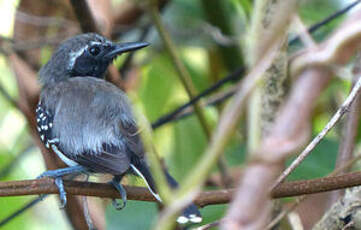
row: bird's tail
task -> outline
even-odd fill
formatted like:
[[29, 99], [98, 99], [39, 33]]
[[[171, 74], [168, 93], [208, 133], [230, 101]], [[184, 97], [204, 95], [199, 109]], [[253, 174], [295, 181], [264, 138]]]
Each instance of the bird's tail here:
[[[148, 166], [145, 162], [144, 160], [139, 160], [132, 162], [130, 165], [133, 171], [145, 181], [150, 191], [158, 201], [162, 202], [162, 201], [157, 191], [153, 177]], [[201, 215], [196, 205], [192, 203], [184, 209], [182, 213], [182, 215], [177, 218], [177, 222], [181, 224], [189, 223], [199, 223], [203, 220], [202, 219]], [[168, 183], [171, 188], [175, 188], [178, 187], [178, 184], [172, 176], [165, 170], [164, 171], [165, 175]]]

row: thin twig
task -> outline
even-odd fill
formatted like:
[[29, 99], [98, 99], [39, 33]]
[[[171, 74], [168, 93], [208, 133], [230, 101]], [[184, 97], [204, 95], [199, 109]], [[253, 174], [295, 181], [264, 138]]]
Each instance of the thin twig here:
[[[238, 187], [237, 192], [228, 210], [223, 222], [221, 224], [220, 229], [261, 229], [266, 226], [266, 222], [271, 212], [271, 204], [267, 190], [276, 176], [279, 172], [282, 166], [277, 162], [268, 163], [265, 159], [266, 153], [254, 154], [250, 154], [254, 160], [253, 163], [250, 162], [245, 169], [241, 180]], [[281, 45], [285, 37], [291, 19], [297, 8], [298, 1], [277, 1], [277, 6], [273, 8], [277, 13], [271, 15], [269, 22], [271, 23], [268, 27], [267, 33], [262, 34], [263, 39], [258, 41], [258, 43], [252, 46], [255, 52], [249, 60], [253, 68], [257, 68], [260, 61], [263, 60], [271, 48], [275, 49], [277, 55]], [[255, 5], [267, 2], [272, 5], [275, 1], [261, 1], [255, 1]], [[258, 26], [262, 26], [263, 21], [259, 20], [260, 25], [254, 25], [254, 27]], [[269, 61], [272, 62], [276, 56], [274, 54]], [[255, 11], [254, 14], [262, 14], [262, 12]], [[278, 117], [276, 117], [274, 124], [278, 123]], [[247, 212], [239, 212], [239, 210], [247, 210]], [[274, 131], [272, 127], [269, 136]], [[264, 74], [264, 71], [257, 74]], [[273, 153], [268, 156], [272, 157]]]
[[360, 40], [361, 34], [361, 25], [359, 22], [361, 18], [361, 11], [357, 10], [356, 12], [352, 14], [348, 20], [343, 23], [335, 33], [328, 39], [320, 45], [316, 47], [309, 47], [295, 55], [295, 57], [291, 64], [290, 69], [290, 74], [293, 76], [298, 76], [304, 69], [313, 67], [318, 66], [328, 66], [334, 64], [341, 65], [339, 64], [344, 64], [349, 60], [350, 56], [354, 54], [361, 46]]
[[[157, 0], [149, 0], [149, 6], [150, 14], [152, 18], [156, 28], [157, 28], [158, 32], [162, 39], [166, 49], [168, 52], [174, 65], [180, 79], [190, 99], [192, 99], [197, 96], [196, 90], [194, 86], [190, 76], [184, 65], [180, 59], [176, 51], [175, 46], [172, 41], [169, 34], [164, 27], [164, 26], [160, 17], [158, 7]], [[211, 135], [211, 131], [208, 125], [203, 111], [198, 103], [194, 103], [193, 106], [198, 119], [200, 123], [207, 138], [209, 139], [210, 135]]]
[[[190, 111], [185, 114], [181, 116], [177, 115], [182, 111], [193, 104], [190, 99], [190, 101], [174, 110], [174, 111], [167, 114], [161, 117], [156, 121], [152, 124], [153, 128], [157, 128], [162, 125], [171, 121], [176, 120], [190, 115], [194, 112]], [[341, 10], [334, 13], [328, 17], [317, 23], [309, 27], [307, 30], [310, 34], [315, 32], [323, 26], [327, 25], [329, 23], [338, 17], [347, 12], [359, 3], [361, 2], [360, 0], [358, 0]], [[211, 87], [214, 87], [212, 86], [199, 94], [200, 98], [201, 98], [208, 95], [212, 92]], [[229, 78], [227, 77], [236, 73], [245, 67], [240, 67], [240, 68], [233, 72], [229, 75], [226, 77], [224, 77], [224, 80]], [[233, 95], [233, 92], [225, 97], [221, 97], [216, 103], [220, 101], [222, 101]], [[292, 45], [295, 41], [299, 40], [299, 36], [297, 36], [297, 37], [291, 40], [288, 44], [288, 45]], [[228, 83], [228, 79], [227, 81], [222, 82], [222, 84]], [[212, 104], [213, 106], [214, 102], [205, 104], [209, 105], [207, 104]], [[210, 89], [209, 93], [204, 93]], [[215, 87], [214, 90], [215, 90], [219, 87]], [[215, 85], [219, 83], [217, 81], [217, 83]], [[173, 119], [170, 118], [172, 117]]]
[[351, 104], [356, 98], [356, 97], [360, 90], [361, 86], [361, 78], [359, 78], [359, 79], [353, 88], [349, 95], [344, 102], [331, 119], [326, 125], [324, 129], [313, 139], [301, 153], [291, 164], [287, 169], [283, 171], [279, 178], [276, 181], [272, 187], [272, 189], [274, 188], [284, 181], [289, 174], [306, 158], [317, 145], [326, 135], [334, 126], [349, 109]]
[[[349, 161], [352, 157], [354, 151], [357, 133], [358, 133], [359, 117], [361, 103], [360, 105], [360, 94], [358, 94], [355, 99], [354, 103], [350, 106], [350, 110], [348, 114], [347, 114], [343, 123], [342, 131], [342, 135], [340, 143], [337, 157], [336, 161], [335, 168], [339, 168]], [[344, 191], [335, 191], [329, 195], [329, 204], [333, 204], [337, 200], [344, 194]], [[352, 84], [353, 89], [354, 85], [361, 73], [360, 71], [356, 71], [353, 75]], [[354, 70], [359, 69], [361, 62], [361, 58], [360, 53], [357, 58], [354, 66]], [[342, 171], [346, 172], [350, 170], [350, 167], [346, 168]]]
[[218, 89], [226, 83], [232, 81], [234, 81], [238, 79], [243, 75], [245, 71], [244, 67], [240, 67], [240, 68], [231, 73], [214, 84], [208, 88], [203, 91], [199, 94], [186, 103], [178, 107], [178, 108], [171, 112], [159, 118], [154, 122], [152, 124], [152, 128], [155, 129], [175, 119], [178, 115], [179, 114], [187, 108], [197, 102], [202, 98], [208, 95]]
[[[237, 89], [237, 87], [230, 87], [224, 91], [217, 93], [213, 96], [208, 99], [203, 105], [202, 103], [202, 107], [214, 106], [219, 104], [223, 102], [231, 97], [236, 93]], [[176, 115], [172, 121], [177, 121], [187, 117], [193, 114], [193, 110], [194, 111], [192, 107], [189, 107], [184, 110]]]
[[[158, 4], [158, 0], [149, 0], [148, 5], [151, 16], [160, 36], [162, 39], [166, 49], [168, 52], [177, 72], [180, 79], [188, 95], [189, 99], [193, 99], [197, 94], [196, 90], [193, 84], [191, 77], [177, 53], [175, 46], [168, 32], [165, 28], [162, 21], [159, 13]], [[209, 142], [211, 135], [211, 130], [208, 124], [203, 110], [198, 102], [193, 104], [193, 106], [196, 114], [204, 133]], [[228, 168], [224, 160], [219, 156], [217, 160], [218, 168], [222, 171], [222, 175], [228, 175], [227, 168]], [[163, 229], [162, 225], [167, 226], [168, 218], [164, 218], [164, 223], [158, 222], [157, 229]], [[184, 199], [189, 200], [189, 197], [183, 196]], [[169, 206], [168, 210], [176, 210]], [[171, 217], [175, 215], [169, 213]], [[228, 177], [223, 180], [228, 181], [227, 180]], [[173, 205], [177, 204], [173, 201]], [[163, 227], [166, 229], [170, 227]]]
[[[332, 21], [337, 18], [351, 10], [354, 7], [361, 2], [360, 0], [357, 0], [352, 3], [344, 8], [338, 11], [337, 11], [324, 19], [322, 21], [318, 22], [310, 27], [309, 27], [308, 31], [309, 33], [313, 33], [319, 29]], [[292, 45], [297, 42], [300, 38], [300, 36], [298, 35], [289, 42], [289, 45]]]
[[[268, 224], [267, 229], [273, 229], [273, 227], [277, 225], [286, 215], [292, 211], [303, 201], [309, 197], [306, 195], [301, 195], [303, 196], [298, 197], [295, 201], [284, 210]], [[344, 163], [344, 164], [337, 168], [331, 173], [327, 176], [330, 177], [335, 176], [343, 172], [344, 172], [344, 170], [350, 167], [354, 164], [359, 160], [361, 159], [361, 154], [360, 154]]]
[[[223, 150], [233, 134], [236, 130], [242, 111], [244, 104], [248, 95], [263, 76], [262, 74], [269, 66], [274, 56], [276, 55], [278, 46], [278, 41], [275, 41], [275, 43], [265, 54], [262, 60], [258, 64], [238, 85], [238, 90], [233, 100], [226, 107], [223, 111], [218, 125], [211, 140], [210, 144], [195, 168], [188, 176], [183, 187], [188, 189], [194, 187], [198, 187], [202, 185], [207, 176], [209, 171], [212, 167], [218, 158], [223, 152]], [[199, 176], [194, 177], [195, 173]]]

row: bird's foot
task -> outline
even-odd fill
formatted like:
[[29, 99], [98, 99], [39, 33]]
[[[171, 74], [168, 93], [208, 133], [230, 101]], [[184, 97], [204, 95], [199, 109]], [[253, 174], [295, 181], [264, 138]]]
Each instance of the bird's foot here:
[[127, 197], [126, 190], [124, 188], [117, 179], [113, 178], [109, 183], [113, 185], [118, 192], [120, 193], [122, 201], [122, 203], [120, 203], [115, 199], [112, 200], [112, 204], [115, 209], [120, 210], [126, 207]]
[[55, 183], [58, 189], [59, 193], [60, 200], [61, 202], [60, 209], [63, 209], [65, 206], [67, 202], [66, 192], [64, 188], [63, 181], [61, 177], [56, 177], [55, 179]]
[[78, 174], [82, 172], [86, 172], [84, 168], [81, 166], [76, 165], [78, 166], [74, 166], [55, 170], [49, 170], [43, 173], [39, 176], [36, 178], [39, 179], [46, 177], [54, 178], [55, 185], [57, 186], [61, 203], [60, 208], [64, 208], [67, 202], [66, 193], [63, 182], [62, 176], [72, 174]]

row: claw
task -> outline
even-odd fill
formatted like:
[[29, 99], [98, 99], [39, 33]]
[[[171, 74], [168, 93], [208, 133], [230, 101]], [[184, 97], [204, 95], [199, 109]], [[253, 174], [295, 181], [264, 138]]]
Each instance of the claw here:
[[126, 207], [127, 200], [127, 196], [126, 191], [123, 186], [119, 183], [119, 179], [114, 177], [110, 183], [111, 184], [114, 186], [116, 190], [120, 193], [122, 201], [122, 204], [121, 204], [115, 199], [112, 200], [112, 205], [113, 205], [115, 209], [120, 210]]
[[119, 210], [123, 209], [126, 205], [126, 201], [122, 200], [124, 201], [121, 203], [116, 200], [118, 199], [112, 199], [112, 203], [113, 207], [117, 210]]
[[81, 173], [87, 173], [87, 171], [83, 166], [78, 165], [65, 168], [53, 170], [49, 170], [43, 173], [39, 176], [36, 178], [39, 179], [46, 177], [54, 178], [55, 179], [55, 183], [59, 191], [60, 201], [61, 199], [61, 204], [60, 209], [64, 208], [67, 202], [66, 194], [63, 183], [62, 176], [69, 175], [77, 175]]

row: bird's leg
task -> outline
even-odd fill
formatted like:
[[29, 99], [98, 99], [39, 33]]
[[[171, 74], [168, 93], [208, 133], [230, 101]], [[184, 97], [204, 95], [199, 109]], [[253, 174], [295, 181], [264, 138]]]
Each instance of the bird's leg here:
[[116, 199], [114, 199], [113, 198], [112, 203], [115, 208], [115, 209], [120, 210], [124, 208], [126, 206], [127, 198], [126, 190], [124, 188], [120, 183], [120, 181], [122, 178], [122, 176], [114, 176], [112, 180], [109, 183], [113, 185], [118, 192], [120, 193], [122, 201], [122, 204], [118, 203]]
[[60, 208], [63, 209], [65, 206], [67, 202], [66, 194], [63, 183], [62, 177], [56, 177], [55, 179], [55, 183], [59, 191], [59, 195], [61, 202]]
[[39, 176], [36, 178], [39, 179], [45, 177], [49, 177], [53, 178], [60, 177], [65, 176], [63, 175], [76, 174], [85, 173], [86, 171], [86, 170], [83, 166], [77, 165], [76, 166], [72, 166], [70, 167], [53, 170], [49, 170], [43, 173]]
[[63, 183], [63, 179], [61, 178], [65, 175], [73, 174], [74, 175], [82, 173], [86, 173], [86, 169], [82, 166], [78, 165], [77, 166], [73, 166], [65, 168], [53, 170], [49, 170], [43, 173], [39, 176], [36, 178], [38, 179], [46, 177], [50, 177], [55, 179], [55, 185], [56, 185], [58, 189], [61, 202], [61, 204], [60, 208], [64, 208], [67, 202], [66, 196], [66, 192]]

